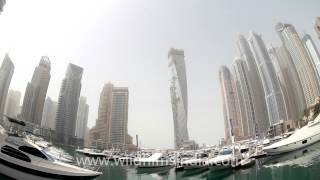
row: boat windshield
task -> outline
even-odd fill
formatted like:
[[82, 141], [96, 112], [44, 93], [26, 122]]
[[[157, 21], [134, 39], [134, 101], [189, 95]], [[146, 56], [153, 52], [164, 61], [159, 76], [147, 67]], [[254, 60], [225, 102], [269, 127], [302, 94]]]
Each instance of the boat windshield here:
[[44, 155], [45, 153], [45, 155], [49, 161], [53, 161], [56, 159], [54, 158], [49, 154], [45, 151], [44, 150], [40, 150]]
[[208, 155], [204, 153], [200, 153], [202, 154], [196, 154], [196, 158], [204, 158], [208, 157]]
[[232, 150], [228, 149], [226, 150], [222, 150], [220, 153], [220, 155], [227, 155], [232, 154]]
[[33, 147], [26, 146], [22, 145], [24, 146], [21, 146], [18, 148], [19, 150], [34, 156], [44, 159], [48, 159], [46, 155], [46, 154], [39, 150]]

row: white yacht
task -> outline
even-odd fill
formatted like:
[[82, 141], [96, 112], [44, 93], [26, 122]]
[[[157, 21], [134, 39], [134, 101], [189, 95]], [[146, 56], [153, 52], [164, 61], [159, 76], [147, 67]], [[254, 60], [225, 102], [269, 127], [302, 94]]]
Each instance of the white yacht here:
[[[18, 133], [0, 133], [0, 173], [12, 178], [20, 180], [30, 179], [34, 180], [53, 179], [92, 179], [98, 177], [102, 173], [94, 171], [85, 169], [58, 161], [57, 161], [43, 151], [40, 147], [35, 144], [30, 140], [26, 138], [22, 135]], [[20, 125], [24, 125], [22, 121], [20, 121]], [[18, 121], [19, 120], [12, 120], [11, 122]]]
[[100, 151], [96, 149], [84, 148], [85, 149], [80, 150], [82, 149], [77, 149], [76, 152], [82, 154], [87, 155], [85, 156], [96, 157], [106, 157], [107, 155], [105, 153], [101, 152]]
[[270, 157], [265, 159], [262, 162], [263, 167], [270, 168], [277, 168], [285, 166], [307, 167], [309, 167], [310, 166], [319, 160], [320, 154], [319, 147], [320, 149], [320, 143], [316, 143], [314, 144], [309, 146], [305, 148], [300, 149], [296, 151], [291, 152], [274, 156], [270, 156]]
[[271, 155], [274, 154], [278, 154], [293, 151], [310, 145], [319, 141], [320, 141], [320, 115], [318, 115], [314, 120], [309, 122], [308, 124], [301, 128], [297, 130], [290, 136], [275, 143], [265, 147], [263, 149], [266, 153]]
[[162, 153], [154, 153], [154, 154], [147, 158], [135, 158], [134, 160], [134, 164], [139, 168], [152, 168], [167, 167], [171, 167], [175, 164], [167, 158], [164, 157]]

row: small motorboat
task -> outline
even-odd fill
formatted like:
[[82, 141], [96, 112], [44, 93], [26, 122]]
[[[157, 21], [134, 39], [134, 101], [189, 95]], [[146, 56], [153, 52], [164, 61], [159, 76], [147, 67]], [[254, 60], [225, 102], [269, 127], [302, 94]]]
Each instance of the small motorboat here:
[[96, 158], [100, 157], [104, 157], [103, 158], [107, 157], [107, 156], [105, 153], [101, 152], [100, 151], [96, 149], [85, 148], [83, 149], [76, 149], [76, 152], [80, 154], [83, 154], [90, 157], [98, 157]]
[[207, 168], [206, 163], [208, 160], [208, 154], [204, 153], [197, 153], [199, 154], [195, 154], [195, 157], [191, 159], [183, 161], [181, 164], [181, 166], [182, 166], [184, 170], [203, 169], [207, 169], [208, 167]]
[[216, 171], [221, 170], [234, 168], [239, 165], [241, 160], [242, 160], [242, 156], [238, 149], [234, 147], [233, 148], [229, 148], [225, 147], [223, 148], [222, 148], [217, 156], [210, 159], [206, 162], [206, 167], [207, 165], [211, 172], [212, 171]]

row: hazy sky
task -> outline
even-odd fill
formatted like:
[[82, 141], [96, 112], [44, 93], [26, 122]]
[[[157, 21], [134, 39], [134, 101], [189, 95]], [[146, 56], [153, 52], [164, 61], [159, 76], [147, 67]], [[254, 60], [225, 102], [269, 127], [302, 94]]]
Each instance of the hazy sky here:
[[[242, 33], [246, 35], [250, 29], [262, 34], [266, 43], [276, 45], [280, 43], [279, 39], [274, 30], [274, 24], [279, 21], [291, 23], [296, 26], [298, 31], [310, 33], [314, 38], [313, 21], [319, 15], [320, 0], [282, 0], [266, 0], [262, 1], [250, 0], [156, 0], [50, 0], [8, 0], [0, 17], [0, 60], [7, 51], [15, 65], [15, 70], [11, 84], [10, 89], [19, 90], [24, 93], [27, 82], [31, 80], [32, 74], [42, 55], [48, 55], [52, 64], [51, 79], [47, 95], [56, 100], [58, 96], [61, 82], [69, 62], [82, 66], [84, 70], [81, 94], [87, 97], [90, 108], [89, 117], [89, 127], [93, 126], [97, 117], [98, 101], [104, 83], [111, 82], [116, 86], [129, 86], [129, 132], [132, 136], [138, 133], [143, 147], [156, 148], [173, 148], [173, 125], [169, 87], [169, 75], [167, 54], [170, 47], [185, 49], [189, 102], [189, 119], [188, 126], [190, 137], [199, 143], [216, 144], [219, 138], [224, 137], [223, 117], [218, 72], [220, 66], [224, 64], [230, 65], [237, 54], [236, 43], [237, 34]], [[319, 41], [315, 39], [318, 46]]]

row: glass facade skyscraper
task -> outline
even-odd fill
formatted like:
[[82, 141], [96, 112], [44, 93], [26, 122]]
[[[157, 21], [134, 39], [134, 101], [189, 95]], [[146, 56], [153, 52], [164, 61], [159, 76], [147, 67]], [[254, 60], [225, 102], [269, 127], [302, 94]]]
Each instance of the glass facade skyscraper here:
[[47, 128], [54, 130], [55, 130], [56, 118], [57, 108], [58, 104], [55, 100], [54, 102], [50, 97], [47, 97], [45, 101], [42, 117], [42, 119], [41, 126]]
[[258, 68], [248, 42], [243, 35], [239, 35], [238, 39], [238, 43], [237, 43], [240, 54], [240, 56], [246, 63], [248, 71], [248, 76], [252, 101], [253, 102], [254, 114], [254, 121], [256, 124], [255, 129], [256, 133], [254, 134], [263, 136], [269, 127], [269, 120], [267, 108], [265, 99], [264, 97], [265, 95], [263, 87], [260, 76], [258, 70]]
[[79, 100], [78, 110], [77, 115], [76, 132], [76, 134], [75, 134], [77, 138], [84, 139], [85, 133], [86, 127], [87, 129], [87, 125], [89, 110], [89, 104], [88, 106], [86, 97], [81, 96]]
[[268, 110], [269, 123], [271, 125], [279, 123], [288, 119], [287, 114], [286, 108], [283, 96], [278, 79], [276, 75], [276, 72], [273, 65], [261, 36], [253, 32], [251, 32], [248, 40], [256, 62], [263, 87], [265, 95], [266, 102]]
[[279, 35], [282, 41], [283, 45], [288, 51], [291, 56], [299, 77], [300, 82], [303, 90], [306, 106], [308, 107], [314, 104], [316, 97], [320, 95], [319, 83], [318, 80], [317, 75], [313, 66], [313, 62], [309, 57], [307, 52], [300, 38], [293, 25], [290, 24], [278, 23], [275, 28]]
[[66, 74], [61, 86], [60, 91], [58, 102], [58, 106], [56, 118], [56, 126], [55, 130], [56, 130], [57, 139], [56, 139], [59, 143], [72, 145], [75, 144], [75, 135], [77, 115], [79, 100], [81, 88], [81, 81], [83, 72], [83, 68], [76, 65], [69, 63]]
[[189, 141], [189, 137], [187, 125], [188, 115], [188, 102], [187, 87], [186, 70], [184, 52], [185, 51], [181, 50], [171, 48], [168, 54], [169, 64], [168, 66], [171, 74], [170, 81], [170, 88], [172, 108], [173, 117], [174, 125], [174, 134], [175, 148], [177, 149], [182, 147], [184, 142]]
[[250, 87], [248, 73], [247, 65], [246, 65], [245, 61], [238, 57], [234, 60], [232, 67], [233, 65], [233, 76], [235, 84], [236, 97], [238, 100], [238, 107], [240, 115], [241, 120], [240, 121], [240, 125], [242, 130], [243, 136], [247, 138], [255, 136], [255, 129], [256, 123], [254, 118], [255, 116], [254, 106], [252, 98], [252, 93]]
[[14, 65], [11, 60], [7, 53], [4, 59], [0, 68], [0, 112], [1, 116], [0, 119], [1, 121], [3, 117], [2, 115], [4, 112], [7, 96], [10, 83], [13, 75], [14, 69]]
[[309, 58], [309, 59], [313, 60], [311, 61], [316, 73], [319, 82], [320, 78], [320, 56], [316, 46], [314, 42], [309, 34], [305, 34], [302, 39], [303, 45], [304, 43], [305, 48], [307, 51]]
[[305, 107], [305, 103], [304, 96], [300, 81], [292, 59], [287, 49], [282, 46], [278, 47], [269, 47], [268, 52], [273, 63], [277, 74], [284, 97], [286, 104], [287, 109], [288, 119], [296, 123], [303, 116]]
[[240, 121], [241, 119], [238, 107], [238, 103], [237, 101], [233, 78], [231, 74], [229, 69], [225, 66], [222, 66], [219, 71], [219, 76], [223, 106], [224, 117], [225, 133], [225, 139], [227, 142], [231, 142], [231, 138], [233, 135], [235, 139], [242, 136], [242, 126], [238, 126], [242, 123]]
[[43, 109], [49, 83], [51, 77], [50, 72], [51, 68], [51, 64], [48, 57], [44, 56], [42, 56], [39, 65], [35, 68], [31, 82], [28, 83], [26, 89], [22, 107], [21, 114], [22, 119], [40, 126], [41, 125]]
[[20, 105], [21, 93], [20, 91], [10, 90], [7, 96], [6, 104], [5, 109], [5, 114], [11, 117], [12, 117], [16, 118], [17, 116], [20, 112]]

